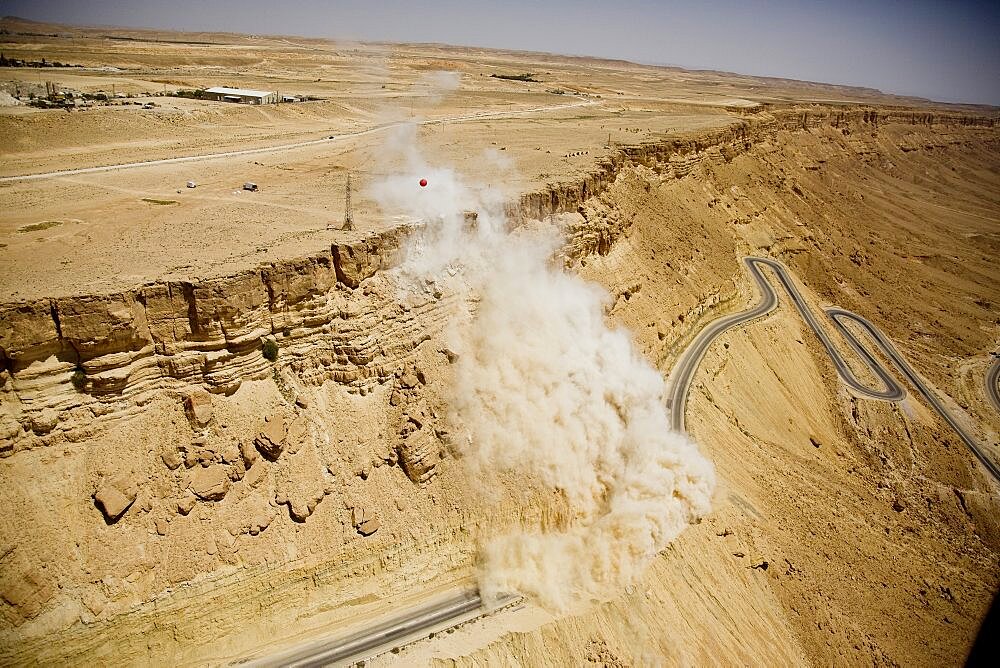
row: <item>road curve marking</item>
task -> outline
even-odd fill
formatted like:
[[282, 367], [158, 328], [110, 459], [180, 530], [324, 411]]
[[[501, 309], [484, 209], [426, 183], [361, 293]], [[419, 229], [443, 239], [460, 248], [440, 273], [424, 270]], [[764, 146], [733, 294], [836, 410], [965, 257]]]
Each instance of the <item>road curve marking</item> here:
[[[823, 345], [843, 382], [860, 395], [877, 400], [897, 402], [905, 398], [906, 392], [893, 376], [844, 323], [850, 321], [861, 327], [877, 345], [900, 373], [951, 427], [996, 481], [1000, 483], [1000, 468], [951, 414], [884, 334], [871, 322], [859, 315], [838, 307], [825, 308], [824, 312], [854, 351], [879, 380], [882, 388], [872, 388], [859, 381], [850, 369], [803, 299], [785, 266], [775, 259], [749, 256], [742, 259], [756, 282], [762, 298], [757, 305], [743, 312], [722, 317], [712, 322], [699, 333], [681, 356], [670, 376], [671, 382], [669, 400], [672, 428], [684, 432], [687, 396], [695, 373], [710, 344], [722, 334], [732, 328], [771, 313], [778, 305], [777, 293], [761, 271], [761, 266], [769, 267], [774, 273], [804, 320]], [[1000, 358], [991, 368], [987, 383], [988, 390], [1000, 409], [1000, 396], [994, 397], [1000, 377]]]

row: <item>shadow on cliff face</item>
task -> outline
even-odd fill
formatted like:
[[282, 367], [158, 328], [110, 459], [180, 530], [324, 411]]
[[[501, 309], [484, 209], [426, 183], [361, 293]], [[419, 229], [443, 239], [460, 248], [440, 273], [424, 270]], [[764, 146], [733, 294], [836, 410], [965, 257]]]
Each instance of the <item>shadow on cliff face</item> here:
[[994, 596], [993, 601], [983, 620], [975, 642], [965, 664], [966, 668], [976, 668], [996, 665], [997, 659], [1000, 654], [1000, 609], [998, 609], [998, 601], [1000, 601], [1000, 592]]
[[636, 350], [627, 331], [609, 328], [603, 312], [609, 296], [600, 288], [562, 270], [551, 260], [563, 239], [555, 226], [537, 221], [511, 230], [499, 194], [445, 167], [427, 164], [418, 150], [416, 128], [410, 125], [393, 134], [385, 152], [402, 156], [406, 169], [370, 186], [370, 193], [384, 211], [420, 219], [427, 225], [407, 243], [402, 266], [394, 273], [400, 292], [421, 291], [431, 280], [462, 298], [450, 324], [450, 345], [459, 355], [448, 403], [455, 444], [486, 494], [498, 488], [500, 472], [521, 472], [539, 480], [570, 503], [573, 519], [565, 529], [544, 531], [530, 527], [489, 540], [481, 550], [481, 591], [487, 599], [514, 590], [553, 610], [564, 611], [611, 598], [641, 575], [649, 561], [684, 529], [708, 511], [715, 480], [713, 467], [684, 435], [670, 431], [662, 377]]

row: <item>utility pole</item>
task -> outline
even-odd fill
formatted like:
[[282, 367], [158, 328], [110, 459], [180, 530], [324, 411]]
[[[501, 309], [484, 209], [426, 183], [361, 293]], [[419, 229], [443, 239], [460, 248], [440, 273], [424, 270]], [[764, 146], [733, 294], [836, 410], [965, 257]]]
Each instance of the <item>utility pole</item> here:
[[351, 199], [351, 175], [348, 171], [346, 185], [345, 208], [345, 215], [344, 224], [341, 229], [347, 231], [353, 230], [352, 208]]

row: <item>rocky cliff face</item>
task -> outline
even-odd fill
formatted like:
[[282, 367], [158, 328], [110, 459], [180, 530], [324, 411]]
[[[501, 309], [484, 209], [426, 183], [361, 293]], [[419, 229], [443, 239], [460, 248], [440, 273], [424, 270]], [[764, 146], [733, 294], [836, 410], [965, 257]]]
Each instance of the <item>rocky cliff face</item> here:
[[[270, 336], [281, 351], [281, 362], [309, 383], [333, 379], [363, 393], [386, 380], [412, 349], [439, 326], [440, 297], [430, 296], [420, 304], [397, 304], [394, 295], [364, 289], [365, 280], [394, 263], [399, 247], [412, 228], [401, 227], [333, 246], [310, 257], [265, 265], [236, 274], [197, 282], [154, 283], [113, 295], [85, 296], [0, 305], [0, 456], [65, 439], [76, 441], [108, 423], [134, 414], [157, 394], [201, 387], [215, 393], [233, 393], [245, 379], [262, 379], [273, 372], [263, 355], [262, 341]], [[568, 213], [565, 259], [605, 253], [629, 223], [599, 203], [599, 197], [628, 166], [642, 165], [665, 178], [682, 178], [704, 163], [725, 163], [762, 141], [771, 141], [779, 131], [807, 130], [828, 124], [846, 133], [873, 132], [886, 123], [994, 128], [997, 119], [899, 110], [815, 107], [754, 112], [717, 131], [624, 148], [575, 183], [550, 185], [509, 204], [507, 213], [514, 223]]]

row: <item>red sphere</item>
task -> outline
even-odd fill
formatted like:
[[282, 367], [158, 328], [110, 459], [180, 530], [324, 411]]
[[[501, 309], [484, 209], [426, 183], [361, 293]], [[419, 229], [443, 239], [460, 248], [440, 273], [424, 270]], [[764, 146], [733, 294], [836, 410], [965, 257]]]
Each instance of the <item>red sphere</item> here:
[[419, 181], [419, 185], [422, 187], [426, 187], [428, 183], [426, 179], [422, 179]]

